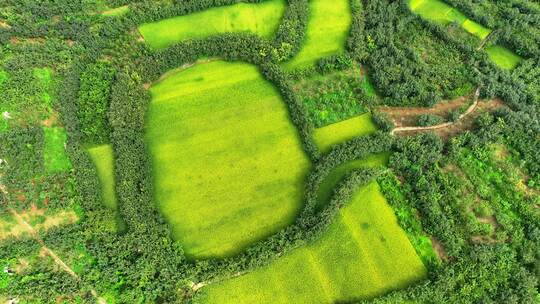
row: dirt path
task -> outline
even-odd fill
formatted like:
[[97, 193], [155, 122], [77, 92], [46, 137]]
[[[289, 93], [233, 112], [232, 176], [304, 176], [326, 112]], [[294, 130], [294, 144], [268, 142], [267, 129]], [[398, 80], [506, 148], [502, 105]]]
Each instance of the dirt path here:
[[496, 31], [497, 30], [492, 30], [480, 43], [476, 50], [478, 51], [482, 49], [490, 38]]
[[[473, 127], [476, 117], [485, 112], [491, 111], [504, 106], [504, 103], [498, 98], [486, 101], [479, 101], [480, 88], [477, 88], [474, 94], [470, 97], [465, 96], [448, 101], [442, 102], [430, 108], [387, 107], [387, 106], [377, 108], [382, 113], [387, 114], [394, 123], [396, 127], [391, 132], [392, 134], [407, 135], [413, 135], [420, 132], [428, 131], [432, 131], [442, 138], [448, 138]], [[451, 111], [456, 110], [467, 104], [472, 99], [472, 103], [463, 114], [461, 114], [458, 120], [454, 122], [448, 122], [433, 126], [421, 127], [416, 125], [418, 116], [424, 114], [433, 114], [442, 116], [446, 116]]]
[[[59, 257], [56, 253], [46, 246], [46, 245], [35, 229], [21, 216], [13, 209], [9, 207], [9, 211], [20, 225], [26, 227], [30, 235], [42, 246], [42, 250], [48, 254], [60, 268], [67, 272], [71, 276], [80, 282], [80, 277]], [[96, 299], [99, 304], [106, 304], [107, 302], [97, 294], [97, 292], [92, 287], [91, 293]]]
[[480, 87], [475, 91], [473, 104], [462, 114], [460, 115], [458, 120], [455, 122], [448, 122], [432, 126], [420, 127], [419, 126], [413, 127], [400, 127], [394, 128], [391, 132], [391, 134], [399, 133], [400, 132], [413, 131], [417, 131], [434, 130], [448, 127], [454, 124], [456, 124], [461, 120], [466, 117], [473, 112], [474, 112], [478, 105], [478, 99], [480, 92]]

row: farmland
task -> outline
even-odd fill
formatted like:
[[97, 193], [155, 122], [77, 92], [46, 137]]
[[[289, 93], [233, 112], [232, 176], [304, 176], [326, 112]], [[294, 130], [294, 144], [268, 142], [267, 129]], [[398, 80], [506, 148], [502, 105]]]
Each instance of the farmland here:
[[359, 136], [365, 135], [375, 131], [377, 127], [373, 124], [370, 113], [366, 113], [343, 121], [319, 128], [314, 130], [314, 139], [321, 150], [328, 151], [333, 146]]
[[387, 304], [408, 303], [538, 303], [540, 296], [540, 141], [540, 6], [532, 0], [478, 1], [448, 0], [262, 0], [184, 1], [172, 0], [7, 1], [0, 4], [0, 303], [187, 303]]
[[310, 12], [305, 41], [301, 49], [296, 56], [285, 64], [285, 68], [290, 69], [305, 68], [314, 64], [317, 60], [326, 56], [338, 54], [344, 50], [347, 37], [351, 22], [350, 6], [349, 1], [345, 0], [327, 1], [329, 0], [315, 0], [310, 2]]
[[[455, 23], [461, 26], [464, 30], [483, 41], [488, 38], [492, 31], [485, 27], [466, 17], [463, 13], [440, 0], [409, 0], [409, 5], [412, 10], [424, 18], [446, 25], [451, 23]], [[514, 69], [522, 59], [522, 58], [510, 50], [500, 45], [491, 45], [486, 50], [489, 57], [495, 64], [504, 69]]]
[[199, 39], [214, 35], [221, 33], [234, 32], [252, 32], [264, 37], [270, 38], [277, 29], [285, 8], [285, 0], [271, 0], [256, 4], [239, 3], [229, 6], [225, 6], [211, 9], [187, 15], [141, 25], [139, 30], [147, 43], [155, 49], [164, 48], [178, 42], [189, 39]]
[[391, 208], [387, 204], [376, 183], [371, 183], [355, 193], [352, 200], [342, 209], [334, 222], [320, 239], [304, 247], [299, 248], [271, 264], [249, 274], [213, 285], [204, 288], [200, 298], [200, 303], [323, 303], [347, 302], [375, 296], [393, 289], [401, 288], [424, 277], [426, 272], [404, 233], [400, 229]]
[[110, 145], [102, 145], [94, 147], [88, 149], [88, 153], [89, 153], [92, 160], [95, 165], [100, 183], [103, 202], [105, 206], [113, 210], [117, 208], [117, 205], [115, 189], [114, 168], [114, 158], [112, 149]]
[[162, 212], [172, 226], [174, 235], [184, 246], [186, 252], [190, 257], [202, 258], [225, 256], [236, 253], [247, 245], [291, 223], [301, 206], [302, 194], [301, 187], [309, 163], [301, 148], [297, 133], [289, 119], [286, 107], [271, 84], [263, 80], [255, 67], [245, 64], [216, 61], [199, 65], [174, 73], [150, 88], [153, 98], [148, 112], [146, 137], [152, 157], [153, 169], [156, 188], [155, 198]]

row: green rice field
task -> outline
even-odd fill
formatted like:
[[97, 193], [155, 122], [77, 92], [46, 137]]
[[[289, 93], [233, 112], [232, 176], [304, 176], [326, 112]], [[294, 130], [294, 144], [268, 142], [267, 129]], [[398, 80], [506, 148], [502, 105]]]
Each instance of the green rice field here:
[[[418, 14], [424, 18], [430, 20], [443, 24], [446, 24], [454, 22], [460, 25], [466, 31], [482, 40], [486, 38], [491, 32], [491, 30], [469, 19], [459, 11], [442, 1], [438, 0], [409, 0], [409, 5], [412, 11]], [[495, 64], [504, 69], [510, 70], [516, 67], [522, 59], [521, 57], [510, 50], [504, 47], [498, 45], [494, 45], [486, 48], [486, 51], [489, 57]]]
[[351, 201], [341, 209], [335, 220], [321, 238], [312, 243], [294, 250], [266, 266], [248, 274], [206, 286], [196, 298], [194, 303], [261, 303], [346, 303], [356, 300], [371, 298], [390, 291], [403, 288], [426, 277], [426, 270], [404, 232], [398, 225], [396, 217], [382, 195], [375, 181], [356, 192]]
[[266, 38], [272, 37], [277, 29], [284, 13], [286, 4], [285, 0], [271, 0], [256, 4], [240, 3], [232, 5], [213, 8], [190, 14], [167, 19], [156, 22], [143, 24], [138, 28], [145, 40], [151, 47], [156, 49], [165, 48], [173, 44], [184, 40], [193, 39], [200, 39], [221, 33], [234, 32], [249, 32], [254, 33]]
[[315, 64], [318, 59], [331, 55], [338, 54], [344, 51], [346, 42], [351, 24], [351, 12], [349, 0], [310, 0], [310, 15], [305, 40], [301, 50], [289, 61], [285, 63], [285, 68], [290, 69], [306, 68]]
[[409, 5], [412, 11], [427, 19], [443, 24], [456, 23], [460, 25], [465, 30], [471, 34], [483, 40], [490, 34], [491, 30], [469, 19], [463, 14], [461, 12], [442, 1], [438, 0], [409, 0]]
[[67, 171], [71, 169], [71, 163], [66, 153], [64, 145], [65, 145], [67, 139], [67, 135], [64, 129], [59, 127], [43, 127], [44, 135], [44, 147], [43, 149], [44, 165], [45, 168], [48, 173], [55, 173]]
[[390, 154], [388, 153], [381, 153], [370, 155], [362, 159], [354, 160], [340, 165], [331, 171], [321, 184], [317, 193], [317, 207], [321, 208], [330, 202], [335, 190], [344, 179], [346, 175], [354, 170], [364, 168], [370, 168], [380, 166], [385, 166], [388, 162]]
[[521, 62], [522, 58], [518, 55], [506, 48], [498, 45], [493, 45], [486, 48], [486, 51], [489, 57], [495, 64], [504, 69], [510, 70], [513, 69]]
[[150, 152], [153, 169], [156, 204], [172, 227], [173, 237], [182, 244], [187, 256], [191, 258], [216, 258], [234, 255], [249, 245], [277, 231], [293, 222], [302, 204], [304, 181], [310, 163], [302, 149], [298, 131], [290, 121], [287, 108], [276, 89], [262, 77], [257, 68], [249, 64], [218, 61], [212, 61], [174, 72], [150, 88], [152, 99], [147, 115], [145, 139]]
[[376, 131], [376, 127], [371, 118], [371, 114], [367, 113], [346, 120], [325, 126], [314, 130], [314, 135], [313, 133], [314, 140], [322, 152], [328, 152], [331, 148], [333, 146], [359, 136], [363, 136]]
[[113, 210], [117, 210], [117, 204], [115, 188], [114, 161], [113, 148], [109, 145], [101, 145], [87, 149], [88, 152], [97, 170], [98, 176], [100, 183], [103, 202], [106, 207]]

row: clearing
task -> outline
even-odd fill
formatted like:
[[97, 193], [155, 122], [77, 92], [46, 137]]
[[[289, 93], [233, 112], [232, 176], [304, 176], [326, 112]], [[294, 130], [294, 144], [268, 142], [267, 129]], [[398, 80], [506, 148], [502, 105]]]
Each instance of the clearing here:
[[319, 148], [324, 152], [328, 152], [332, 146], [360, 136], [366, 135], [376, 131], [377, 129], [372, 120], [370, 113], [366, 113], [356, 117], [332, 124], [326, 126], [321, 128], [315, 129], [313, 134], [314, 140]]
[[[463, 13], [440, 0], [409, 0], [409, 6], [411, 10], [426, 19], [445, 25], [452, 23], [459, 24], [463, 29], [481, 40], [480, 45], [480, 49], [484, 44], [491, 32], [491, 30], [467, 18]], [[510, 50], [500, 45], [493, 45], [486, 48], [486, 51], [490, 59], [499, 67], [510, 70], [516, 67], [522, 59], [522, 58]]]
[[67, 171], [71, 169], [71, 163], [66, 153], [65, 148], [65, 144], [67, 139], [67, 135], [64, 128], [56, 127], [43, 127], [44, 135], [44, 150], [43, 148], [44, 166], [48, 173], [54, 173], [63, 172]]
[[352, 20], [349, 0], [310, 0], [310, 13], [305, 40], [301, 49], [291, 60], [285, 63], [285, 68], [290, 69], [298, 69], [310, 67], [319, 59], [328, 56], [338, 54], [344, 51]]
[[167, 19], [151, 23], [147, 23], [140, 26], [139, 30], [147, 43], [153, 48], [158, 49], [165, 48], [175, 43], [190, 39], [200, 39], [221, 33], [240, 32], [249, 32], [257, 34], [265, 38], [271, 38], [277, 29], [282, 19], [287, 3], [283, 0], [271, 0], [256, 4], [240, 3], [227, 6], [217, 7], [190, 14]]
[[104, 205], [112, 210], [116, 210], [117, 204], [115, 189], [114, 162], [113, 148], [109, 145], [101, 145], [87, 149], [93, 162], [96, 167], [101, 188], [102, 197]]
[[522, 60], [523, 58], [506, 48], [498, 45], [493, 45], [486, 48], [486, 51], [490, 59], [498, 66], [504, 69], [511, 70], [515, 68]]
[[308, 245], [294, 250], [264, 267], [245, 275], [206, 286], [201, 289], [201, 293], [196, 299], [196, 303], [340, 303], [375, 297], [393, 290], [400, 289], [426, 277], [426, 270], [404, 232], [398, 225], [393, 210], [389, 207], [376, 182], [359, 189], [353, 197], [351, 202], [341, 209], [335, 220], [321, 238]]
[[459, 24], [466, 31], [482, 40], [486, 38], [490, 34], [491, 30], [469, 19], [459, 11], [442, 1], [436, 0], [409, 0], [409, 5], [412, 11], [427, 19], [446, 25], [446, 24], [455, 23]]
[[298, 131], [290, 121], [288, 110], [277, 90], [265, 80], [255, 66], [237, 62], [211, 61], [173, 72], [150, 88], [153, 99], [148, 109], [145, 138], [151, 157], [154, 177], [155, 201], [172, 228], [174, 238], [180, 241], [188, 257], [195, 258], [225, 257], [236, 254], [247, 246], [277, 231], [293, 222], [302, 204], [304, 181], [310, 162], [302, 149]]
[[348, 174], [357, 169], [381, 166], [386, 166], [388, 162], [390, 154], [388, 153], [381, 153], [370, 155], [362, 159], [355, 160], [344, 163], [338, 166], [328, 174], [321, 184], [317, 192], [317, 208], [321, 208], [330, 202], [335, 190]]
[[32, 208], [26, 211], [18, 213], [16, 217], [14, 214], [6, 214], [0, 217], [0, 241], [5, 239], [14, 238], [20, 238], [30, 236], [26, 226], [18, 220], [22, 219], [26, 222], [33, 223], [34, 230], [38, 232], [43, 232], [55, 227], [66, 225], [74, 223], [78, 220], [78, 217], [74, 211], [69, 209], [56, 211], [53, 213], [45, 214], [45, 209]]

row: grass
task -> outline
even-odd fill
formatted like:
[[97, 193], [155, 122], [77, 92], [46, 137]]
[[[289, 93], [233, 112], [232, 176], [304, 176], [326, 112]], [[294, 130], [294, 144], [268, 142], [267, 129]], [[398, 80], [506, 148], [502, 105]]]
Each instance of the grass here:
[[513, 69], [521, 62], [522, 58], [518, 55], [506, 48], [498, 45], [493, 45], [486, 48], [486, 51], [489, 57], [495, 64], [504, 69], [510, 70]]
[[331, 55], [338, 54], [344, 51], [346, 42], [351, 24], [351, 10], [349, 0], [310, 0], [310, 13], [305, 41], [299, 53], [289, 61], [284, 64], [287, 69], [298, 69], [310, 67], [319, 59]]
[[301, 206], [303, 193], [304, 181], [309, 162], [301, 147], [299, 135], [294, 125], [290, 122], [287, 108], [277, 91], [272, 85], [263, 79], [258, 69], [250, 64], [213, 61], [174, 72], [150, 88], [153, 98], [147, 114], [145, 139], [151, 155], [154, 175], [155, 200], [160, 210], [172, 227], [173, 237], [183, 245], [186, 255], [191, 258], [216, 258], [234, 255], [250, 244], [277, 231], [293, 222]]
[[103, 16], [112, 17], [120, 16], [126, 14], [129, 10], [129, 6], [127, 5], [123, 5], [125, 6], [121, 6], [103, 11], [102, 14]]
[[114, 159], [113, 150], [110, 145], [102, 145], [90, 148], [86, 151], [88, 151], [93, 162], [96, 167], [101, 188], [103, 202], [106, 207], [116, 211], [117, 207], [117, 204], [115, 188], [114, 165]]
[[[460, 25], [467, 32], [482, 40], [488, 37], [491, 32], [491, 30], [469, 19], [463, 14], [449, 5], [439, 0], [409, 0], [409, 5], [412, 10], [424, 18], [443, 24], [446, 24], [454, 22]], [[495, 64], [504, 69], [510, 70], [516, 67], [522, 59], [520, 56], [508, 49], [498, 45], [494, 45], [486, 48], [487, 53], [489, 57]]]
[[51, 127], [53, 128], [43, 127], [44, 135], [44, 150], [43, 148], [44, 166], [48, 173], [55, 173], [67, 171], [71, 169], [71, 163], [66, 153], [64, 146], [67, 139], [67, 135], [64, 129], [59, 127]]
[[196, 299], [196, 303], [343, 303], [370, 298], [395, 290], [403, 288], [425, 277], [426, 270], [403, 231], [398, 225], [394, 214], [379, 190], [377, 183], [373, 182], [357, 191], [351, 202], [341, 209], [335, 220], [322, 237], [312, 243], [294, 250], [264, 267], [245, 275], [213, 284], [203, 288]]
[[374, 154], [362, 159], [352, 161], [342, 164], [331, 171], [329, 175], [324, 180], [320, 186], [317, 193], [318, 203], [317, 207], [321, 208], [329, 202], [334, 193], [334, 190], [343, 180], [347, 174], [356, 169], [369, 167], [384, 166], [388, 163], [389, 153], [381, 153], [379, 154]]
[[272, 37], [277, 29], [284, 13], [286, 5], [285, 0], [271, 0], [256, 4], [240, 3], [232, 5], [213, 8], [187, 15], [180, 16], [151, 23], [147, 23], [140, 26], [139, 30], [147, 43], [152, 47], [156, 49], [164, 48], [181, 41], [191, 39], [200, 39], [221, 33], [234, 32], [251, 32], [266, 38]]
[[491, 30], [469, 19], [459, 11], [442, 1], [438, 0], [409, 0], [409, 5], [412, 11], [427, 19], [443, 24], [456, 23], [460, 25], [466, 31], [482, 40], [486, 38], [490, 34]]
[[320, 128], [314, 130], [314, 139], [319, 148], [324, 152], [328, 152], [332, 146], [346, 141], [356, 137], [366, 135], [373, 132], [377, 129], [371, 118], [371, 113], [366, 113], [350, 119], [336, 123]]

